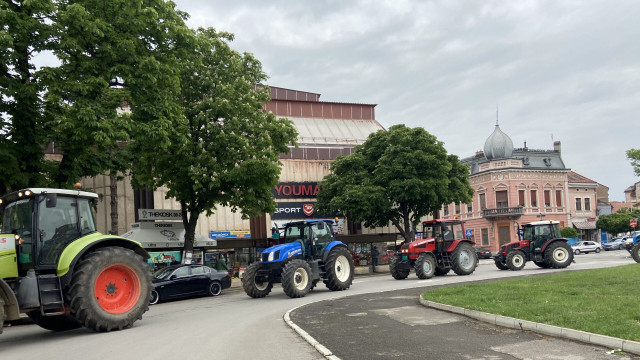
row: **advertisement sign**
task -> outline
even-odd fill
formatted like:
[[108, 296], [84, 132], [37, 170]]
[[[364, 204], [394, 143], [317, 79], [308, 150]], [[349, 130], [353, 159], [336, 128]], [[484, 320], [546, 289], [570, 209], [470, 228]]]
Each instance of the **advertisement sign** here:
[[225, 231], [213, 232], [214, 231], [210, 232], [210, 238], [213, 239], [238, 238], [250, 238], [250, 231]]
[[153, 209], [138, 209], [138, 215], [140, 221], [147, 220], [182, 220], [182, 215], [181, 210], [175, 210]]
[[275, 212], [271, 215], [271, 219], [277, 220], [286, 219], [311, 219], [332, 218], [335, 216], [330, 214], [320, 214], [315, 209], [316, 202], [278, 202]]
[[163, 264], [167, 265], [176, 264], [180, 263], [182, 258], [181, 251], [167, 251], [165, 252], [149, 252], [150, 257], [147, 261], [151, 264]]
[[317, 182], [287, 182], [278, 184], [271, 191], [275, 198], [315, 198], [319, 189]]
[[[142, 223], [135, 223], [131, 225], [131, 230], [121, 236], [140, 242], [143, 248], [147, 249], [152, 248], [167, 248], [184, 247], [184, 243], [185, 231], [182, 222], [144, 222]], [[195, 238], [194, 247], [217, 246], [217, 241], [209, 239], [196, 233]]]

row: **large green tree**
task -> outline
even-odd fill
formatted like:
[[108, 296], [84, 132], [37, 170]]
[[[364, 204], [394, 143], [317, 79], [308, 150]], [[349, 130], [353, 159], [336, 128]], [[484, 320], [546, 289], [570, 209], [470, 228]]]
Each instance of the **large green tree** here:
[[137, 182], [149, 184], [154, 188], [164, 186], [168, 188], [167, 196], [175, 198], [180, 204], [185, 228], [185, 251], [192, 251], [197, 220], [202, 213], [212, 214], [217, 205], [229, 207], [235, 212], [239, 210], [244, 217], [274, 211], [275, 203], [270, 191], [277, 183], [281, 169], [278, 155], [289, 151], [288, 144], [294, 143], [297, 134], [289, 120], [277, 117], [263, 108], [270, 99], [268, 88], [259, 85], [267, 78], [259, 62], [250, 54], [241, 54], [231, 49], [229, 43], [233, 38], [231, 34], [219, 32], [209, 28], [196, 31], [197, 46], [193, 54], [182, 63], [180, 74], [180, 95], [179, 99], [184, 117], [174, 121], [170, 130], [165, 128], [171, 141], [167, 146], [137, 155], [134, 171]]
[[332, 173], [324, 178], [319, 185], [321, 189], [318, 194], [318, 211], [326, 213], [338, 212], [347, 216], [352, 221], [363, 222], [366, 227], [387, 226], [390, 222], [395, 226], [406, 241], [414, 239], [416, 226], [422, 217], [439, 210], [443, 204], [458, 202], [468, 203], [474, 193], [468, 182], [469, 171], [467, 166], [461, 163], [455, 155], [447, 154], [442, 142], [422, 128], [410, 128], [403, 125], [394, 125], [387, 131], [379, 131], [370, 135], [365, 143], [356, 147], [351, 155], [338, 157], [331, 164]]
[[0, 142], [0, 196], [6, 192], [27, 186], [46, 185], [47, 181], [43, 169], [45, 165], [43, 146], [46, 145], [44, 125], [44, 106], [40, 94], [45, 90], [39, 78], [39, 73], [33, 62], [34, 57], [52, 46], [53, 32], [51, 18], [55, 11], [54, 3], [50, 0], [34, 0], [28, 1], [0, 0], [0, 132], [2, 136]]
[[630, 219], [640, 219], [640, 209], [634, 209], [630, 211], [629, 209], [621, 209], [614, 214], [600, 215], [595, 227], [607, 231], [608, 233], [616, 235], [616, 234], [628, 232], [634, 230], [634, 229], [630, 227]]
[[640, 176], [640, 149], [631, 149], [626, 152], [627, 157], [630, 161], [634, 169], [634, 172], [636, 176]]

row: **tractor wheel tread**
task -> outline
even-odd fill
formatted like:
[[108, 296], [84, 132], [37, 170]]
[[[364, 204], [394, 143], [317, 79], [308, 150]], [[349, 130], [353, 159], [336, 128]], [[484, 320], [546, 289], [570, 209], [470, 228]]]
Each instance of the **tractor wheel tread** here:
[[[460, 243], [452, 253], [452, 268], [454, 272], [458, 275], [469, 275], [473, 273], [478, 265], [478, 261], [476, 253], [473, 247], [468, 242]], [[472, 266], [465, 268], [461, 260], [461, 256], [464, 251], [468, 257], [472, 260]]]
[[409, 270], [404, 270], [398, 269], [397, 264], [398, 266], [398, 258], [396, 257], [391, 257], [389, 263], [390, 268], [390, 272], [393, 278], [397, 280], [402, 280], [407, 278], [409, 274]]
[[[338, 246], [331, 249], [325, 262], [326, 282], [326, 287], [332, 291], [340, 291], [348, 289], [352, 285], [355, 269], [353, 258], [345, 246]], [[345, 266], [342, 260], [346, 260], [349, 272], [344, 280], [341, 280], [336, 268], [336, 262], [338, 262]]]
[[255, 262], [246, 268], [244, 275], [242, 279], [242, 285], [244, 290], [247, 295], [253, 298], [262, 298], [268, 295], [272, 289], [273, 285], [270, 281], [264, 289], [257, 287], [255, 281], [255, 277], [257, 273], [261, 266], [261, 262]]
[[415, 265], [415, 272], [419, 279], [428, 279], [433, 277], [435, 272], [436, 264], [435, 258], [432, 254], [424, 253], [417, 258]]
[[[286, 295], [292, 298], [298, 298], [303, 297], [310, 291], [312, 283], [312, 272], [308, 263], [301, 259], [294, 259], [287, 263], [282, 271], [282, 286]], [[301, 284], [303, 288], [296, 287], [296, 277], [300, 271], [304, 271], [306, 274], [306, 282]]]

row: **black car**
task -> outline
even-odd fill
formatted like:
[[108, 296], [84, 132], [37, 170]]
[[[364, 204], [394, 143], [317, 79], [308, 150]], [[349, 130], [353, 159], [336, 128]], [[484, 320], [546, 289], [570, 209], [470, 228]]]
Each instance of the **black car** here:
[[488, 250], [480, 247], [476, 247], [475, 249], [478, 259], [490, 259], [492, 255], [491, 251]]
[[231, 279], [227, 273], [218, 271], [207, 266], [199, 265], [188, 265], [184, 264], [180, 265], [169, 266], [154, 273], [152, 281], [153, 286], [151, 304], [155, 304], [160, 301], [185, 297], [196, 295], [207, 295], [216, 296], [220, 294], [222, 290], [231, 287]]

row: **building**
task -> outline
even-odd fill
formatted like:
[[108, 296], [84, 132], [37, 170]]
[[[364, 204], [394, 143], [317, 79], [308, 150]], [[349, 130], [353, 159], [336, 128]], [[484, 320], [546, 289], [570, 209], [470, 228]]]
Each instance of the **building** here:
[[625, 203], [626, 203], [632, 207], [636, 207], [640, 206], [640, 182], [637, 182], [627, 188], [624, 192], [625, 196]]
[[571, 171], [564, 163], [561, 156], [561, 142], [555, 141], [553, 149], [547, 150], [528, 149], [526, 145], [522, 148], [514, 148], [511, 138], [500, 129], [497, 122], [493, 133], [486, 139], [483, 151], [479, 151], [473, 156], [460, 160], [470, 167], [470, 184], [475, 191], [471, 204], [451, 204], [443, 208], [441, 217], [457, 217], [464, 220], [468, 235], [479, 245], [496, 252], [503, 243], [518, 240], [519, 225], [543, 219], [560, 221], [560, 227], [572, 226], [578, 229], [582, 239], [595, 239], [596, 197], [597, 184]]

